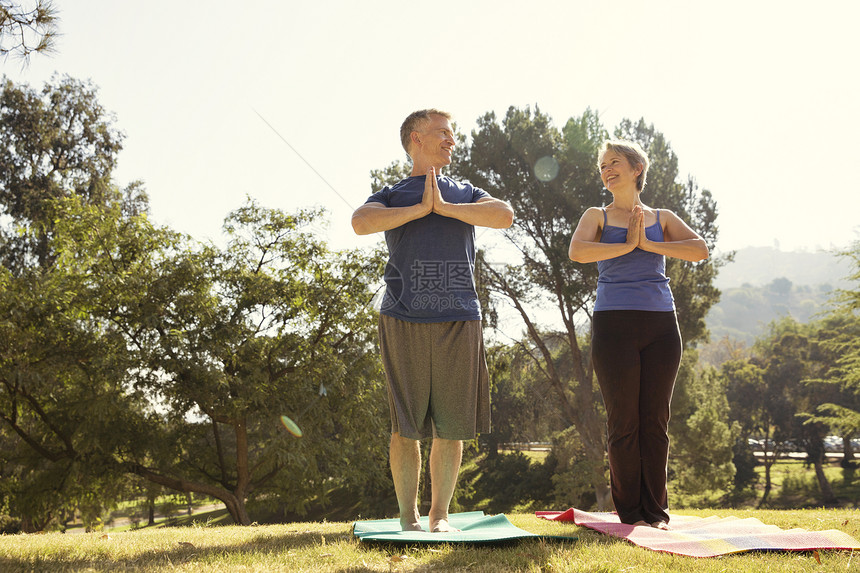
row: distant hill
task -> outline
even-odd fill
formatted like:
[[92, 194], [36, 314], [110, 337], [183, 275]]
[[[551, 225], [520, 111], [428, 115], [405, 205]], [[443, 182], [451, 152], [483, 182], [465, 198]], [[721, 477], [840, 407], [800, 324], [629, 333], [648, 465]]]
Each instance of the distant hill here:
[[719, 340], [727, 336], [733, 340], [745, 342], [748, 346], [758, 337], [765, 333], [769, 324], [780, 317], [789, 316], [802, 323], [812, 320], [828, 309], [828, 302], [834, 290], [830, 284], [808, 285], [796, 285], [784, 277], [780, 277], [763, 286], [754, 286], [747, 284], [743, 286], [723, 289], [720, 302], [712, 308], [706, 318], [706, 322], [711, 334], [711, 340]]
[[[751, 247], [737, 251], [734, 261], [721, 268], [715, 283], [722, 290], [721, 301], [712, 308], [705, 319], [711, 334], [711, 345], [717, 344], [724, 338], [750, 345], [767, 330], [769, 324], [780, 317], [789, 316], [800, 322], [808, 322], [827, 309], [828, 302], [835, 289], [856, 288], [847, 278], [853, 268], [848, 260], [829, 252], [785, 252], [769, 247]], [[709, 349], [703, 349], [703, 355], [710, 355]]]
[[845, 279], [852, 271], [850, 261], [829, 251], [816, 251], [806, 252], [802, 251], [786, 252], [770, 247], [748, 247], [737, 251], [733, 262], [721, 268], [715, 281], [717, 288], [724, 289], [746, 285], [763, 286], [778, 278], [785, 278], [795, 285], [807, 285], [811, 286], [827, 284], [834, 288], [848, 288], [851, 284]]

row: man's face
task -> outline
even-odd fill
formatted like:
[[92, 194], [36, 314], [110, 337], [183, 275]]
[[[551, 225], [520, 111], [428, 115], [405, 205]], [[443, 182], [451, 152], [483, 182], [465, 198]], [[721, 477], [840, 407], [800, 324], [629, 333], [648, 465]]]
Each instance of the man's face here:
[[448, 119], [443, 116], [432, 114], [417, 132], [418, 142], [413, 143], [414, 160], [438, 167], [445, 166], [451, 164], [452, 153], [455, 145], [455, 141], [452, 127]]

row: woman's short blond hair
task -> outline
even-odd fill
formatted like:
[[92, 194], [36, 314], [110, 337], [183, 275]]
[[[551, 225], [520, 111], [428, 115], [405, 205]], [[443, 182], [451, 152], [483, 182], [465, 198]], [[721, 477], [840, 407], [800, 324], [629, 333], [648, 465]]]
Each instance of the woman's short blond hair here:
[[626, 158], [633, 168], [642, 167], [642, 170], [636, 181], [637, 189], [641, 192], [646, 184], [647, 172], [650, 164], [648, 156], [639, 144], [635, 142], [627, 140], [608, 140], [604, 142], [602, 147], [598, 154], [598, 170], [603, 157], [607, 151], [612, 151]]
[[412, 132], [418, 130], [421, 124], [430, 119], [430, 115], [439, 115], [451, 121], [452, 117], [450, 113], [433, 108], [416, 111], [410, 114], [404, 121], [400, 129], [400, 136], [402, 145], [408, 155], [410, 154], [411, 136]]

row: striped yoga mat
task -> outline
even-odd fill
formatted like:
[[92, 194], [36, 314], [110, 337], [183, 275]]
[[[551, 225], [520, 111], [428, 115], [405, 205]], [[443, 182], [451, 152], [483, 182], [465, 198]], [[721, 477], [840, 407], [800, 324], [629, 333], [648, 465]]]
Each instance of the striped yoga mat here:
[[695, 557], [709, 557], [758, 550], [789, 550], [794, 551], [828, 549], [851, 550], [860, 549], [860, 543], [849, 535], [838, 530], [812, 531], [801, 529], [784, 530], [776, 526], [765, 524], [754, 518], [714, 517], [702, 518], [690, 516], [670, 515], [671, 530], [665, 531], [646, 526], [634, 526], [621, 523], [615, 513], [591, 513], [572, 508], [564, 512], [552, 511], [537, 511], [536, 516], [550, 520], [573, 523], [605, 534], [624, 539], [642, 547], [658, 551]]

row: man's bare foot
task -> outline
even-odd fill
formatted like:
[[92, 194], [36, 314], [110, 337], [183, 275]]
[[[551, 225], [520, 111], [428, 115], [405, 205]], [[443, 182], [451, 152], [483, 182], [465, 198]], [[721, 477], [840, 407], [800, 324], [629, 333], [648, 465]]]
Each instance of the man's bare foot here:
[[634, 527], [639, 526], [648, 526], [652, 525], [648, 523], [643, 520], [640, 520], [632, 524]]
[[401, 519], [401, 527], [402, 531], [424, 531], [418, 521], [413, 521], [409, 520], [405, 521]]
[[668, 523], [662, 521], [658, 521], [651, 524], [651, 527], [658, 529], [667, 531], [672, 529], [671, 528], [668, 524]]
[[435, 533], [444, 532], [459, 532], [460, 530], [451, 526], [450, 525], [447, 519], [439, 519], [431, 523], [431, 532]]

